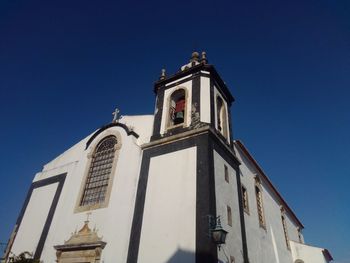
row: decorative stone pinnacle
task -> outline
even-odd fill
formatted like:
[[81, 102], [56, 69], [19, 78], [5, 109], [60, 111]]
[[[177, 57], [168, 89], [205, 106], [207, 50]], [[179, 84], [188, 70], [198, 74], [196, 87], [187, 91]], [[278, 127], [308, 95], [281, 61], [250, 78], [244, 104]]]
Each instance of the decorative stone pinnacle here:
[[162, 80], [166, 79], [166, 70], [164, 69], [162, 69], [161, 72], [160, 80]]
[[208, 60], [207, 59], [206, 52], [204, 51], [202, 52], [201, 63], [206, 64], [207, 64]]
[[190, 62], [198, 62], [199, 60], [199, 53], [195, 51], [195, 52], [192, 53], [192, 56]]

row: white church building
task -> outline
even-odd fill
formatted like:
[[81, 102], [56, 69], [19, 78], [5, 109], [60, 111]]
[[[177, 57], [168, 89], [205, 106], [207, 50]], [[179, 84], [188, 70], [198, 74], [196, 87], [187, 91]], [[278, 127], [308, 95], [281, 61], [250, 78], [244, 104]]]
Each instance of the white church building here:
[[44, 263], [103, 263], [286, 263], [328, 263], [333, 259], [328, 250], [305, 244], [302, 232], [303, 225], [241, 141], [233, 139], [230, 108], [235, 99], [213, 65], [209, 65], [205, 54], [194, 52], [189, 63], [182, 67], [177, 73], [167, 76], [163, 70], [160, 79], [155, 83], [156, 105], [154, 115], [130, 116], [120, 117], [117, 110], [112, 122], [100, 128], [45, 165], [42, 170], [35, 175], [7, 246], [4, 257], [6, 263], [12, 257], [26, 251]]

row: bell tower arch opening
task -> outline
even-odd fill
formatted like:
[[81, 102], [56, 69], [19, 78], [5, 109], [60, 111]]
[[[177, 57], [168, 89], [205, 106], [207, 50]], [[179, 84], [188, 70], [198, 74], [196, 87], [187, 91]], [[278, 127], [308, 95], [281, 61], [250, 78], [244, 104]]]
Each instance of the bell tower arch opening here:
[[170, 128], [173, 126], [181, 125], [185, 122], [186, 110], [186, 93], [184, 89], [181, 88], [176, 90], [171, 94], [169, 102], [169, 108], [168, 127]]
[[223, 99], [219, 96], [217, 96], [216, 99], [216, 103], [217, 107], [216, 111], [217, 115], [216, 117], [217, 123], [217, 128], [224, 137], [227, 138], [228, 136], [228, 126], [227, 128], [228, 123], [226, 109]]

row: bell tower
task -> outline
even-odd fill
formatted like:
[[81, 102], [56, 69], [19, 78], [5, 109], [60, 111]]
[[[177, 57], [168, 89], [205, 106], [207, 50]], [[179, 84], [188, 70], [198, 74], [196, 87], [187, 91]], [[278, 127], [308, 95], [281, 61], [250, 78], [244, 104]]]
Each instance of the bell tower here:
[[229, 145], [232, 140], [232, 133], [230, 113], [230, 108], [234, 100], [226, 85], [213, 66], [209, 64], [204, 51], [200, 56], [198, 52], [193, 52], [189, 63], [182, 66], [178, 72], [172, 75], [167, 76], [163, 68], [160, 78], [154, 85], [154, 91], [156, 95], [156, 104], [152, 141], [175, 135], [186, 134], [191, 131], [207, 126], [211, 128]]
[[[232, 135], [230, 109], [234, 99], [226, 85], [213, 66], [209, 64], [205, 53], [193, 52], [189, 62], [180, 68], [179, 72], [168, 76], [163, 68], [160, 78], [154, 85], [156, 100], [153, 128], [153, 133], [149, 142], [142, 145], [142, 158], [128, 253], [128, 263], [168, 262], [215, 263], [226, 259], [224, 254], [211, 239], [208, 218], [222, 218], [222, 226], [228, 233], [226, 244], [229, 253], [235, 256], [238, 262], [247, 262], [246, 251], [244, 229], [244, 212], [241, 204], [239, 162], [235, 155], [232, 143]], [[236, 226], [228, 222], [228, 211], [234, 213]]]

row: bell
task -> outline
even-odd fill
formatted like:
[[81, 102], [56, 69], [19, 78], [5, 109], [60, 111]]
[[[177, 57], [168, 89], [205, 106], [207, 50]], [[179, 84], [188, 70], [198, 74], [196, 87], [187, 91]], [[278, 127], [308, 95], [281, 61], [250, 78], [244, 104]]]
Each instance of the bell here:
[[176, 113], [176, 118], [175, 116], [176, 119], [179, 118], [183, 119], [184, 117], [184, 113], [181, 111]]
[[177, 124], [183, 123], [184, 119], [184, 113], [181, 111], [175, 113], [175, 118], [174, 122], [175, 126]]

